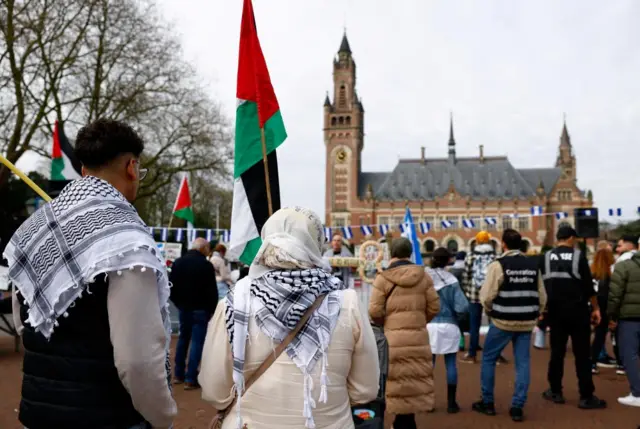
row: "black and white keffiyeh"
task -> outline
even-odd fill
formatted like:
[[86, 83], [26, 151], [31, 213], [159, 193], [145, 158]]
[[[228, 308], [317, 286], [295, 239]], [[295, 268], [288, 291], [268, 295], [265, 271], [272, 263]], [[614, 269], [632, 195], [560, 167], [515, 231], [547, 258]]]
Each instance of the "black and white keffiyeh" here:
[[[326, 354], [332, 333], [337, 323], [341, 306], [341, 290], [345, 288], [344, 284], [329, 272], [318, 268], [296, 270], [279, 270], [269, 271], [261, 277], [254, 279], [246, 278], [237, 283], [234, 289], [229, 292], [226, 298], [226, 312], [225, 317], [228, 336], [232, 346], [234, 370], [233, 377], [239, 400], [244, 389], [244, 365], [249, 319], [253, 315], [261, 331], [276, 343], [282, 342], [289, 332], [294, 329], [306, 311], [321, 294], [328, 294], [326, 298], [286, 349], [287, 354], [304, 375], [304, 407], [303, 414], [306, 419], [306, 427], [315, 428], [312, 413], [316, 401], [311, 396], [313, 387], [311, 373], [318, 360], [322, 361], [320, 402], [327, 402], [327, 359]], [[238, 428], [242, 423], [240, 413], [240, 400], [237, 401]]]
[[60, 316], [67, 316], [67, 310], [83, 292], [91, 293], [90, 286], [99, 275], [140, 267], [141, 270], [152, 269], [156, 274], [161, 312], [167, 335], [167, 352], [171, 330], [168, 305], [169, 285], [165, 264], [148, 229], [132, 205], [111, 184], [95, 177], [88, 176], [73, 182], [65, 187], [58, 197], [38, 210], [18, 229], [7, 246], [4, 255], [9, 263], [9, 278], [22, 295], [29, 308], [27, 323], [44, 336], [50, 338]]

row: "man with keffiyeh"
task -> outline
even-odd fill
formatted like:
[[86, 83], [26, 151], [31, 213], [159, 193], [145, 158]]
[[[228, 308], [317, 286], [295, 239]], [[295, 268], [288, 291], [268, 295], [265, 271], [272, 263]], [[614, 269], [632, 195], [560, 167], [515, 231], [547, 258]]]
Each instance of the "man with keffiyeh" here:
[[140, 182], [147, 172], [139, 166], [144, 143], [132, 128], [121, 122], [100, 119], [80, 129], [76, 141], [75, 153], [82, 164], [83, 178], [70, 183], [55, 199], [38, 210], [18, 229], [5, 250], [5, 255], [9, 262], [9, 278], [15, 288], [14, 304], [19, 310], [14, 313], [14, 323], [22, 332], [25, 351], [23, 368], [24, 372], [19, 420], [27, 429], [107, 429], [171, 428], [177, 408], [169, 387], [168, 349], [171, 330], [168, 310], [169, 284], [165, 265], [147, 228], [130, 202], [135, 199]]

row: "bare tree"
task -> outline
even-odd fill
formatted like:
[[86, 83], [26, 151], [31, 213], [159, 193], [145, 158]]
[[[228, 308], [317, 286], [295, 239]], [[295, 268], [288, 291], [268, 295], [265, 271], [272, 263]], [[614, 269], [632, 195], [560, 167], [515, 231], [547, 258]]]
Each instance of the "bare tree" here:
[[[67, 132], [73, 132], [83, 125], [102, 116], [131, 123], [143, 136], [147, 144], [142, 164], [150, 170], [149, 179], [144, 182], [140, 195], [142, 199], [157, 197], [161, 190], [170, 185], [177, 172], [206, 172], [213, 180], [228, 181], [231, 152], [231, 135], [228, 122], [217, 104], [206, 95], [193, 69], [181, 59], [181, 48], [172, 30], [159, 15], [152, 0], [0, 0], [0, 4], [6, 7], [5, 15], [0, 15], [0, 28], [6, 40], [0, 49], [0, 147], [14, 163], [29, 150], [48, 157], [53, 120], [63, 120]], [[0, 169], [0, 188], [8, 173]]]

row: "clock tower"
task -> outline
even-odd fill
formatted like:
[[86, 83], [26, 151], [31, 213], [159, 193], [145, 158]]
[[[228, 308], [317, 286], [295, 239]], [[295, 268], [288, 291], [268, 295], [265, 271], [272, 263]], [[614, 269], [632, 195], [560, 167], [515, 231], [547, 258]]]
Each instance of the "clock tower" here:
[[356, 66], [345, 32], [338, 52], [333, 63], [333, 75], [334, 87], [332, 101], [328, 92], [324, 104], [324, 141], [326, 149], [326, 178], [325, 183], [326, 195], [325, 202], [326, 224], [336, 226], [351, 225], [349, 212], [358, 197], [358, 178], [361, 167], [361, 152], [363, 148], [364, 126], [364, 111], [363, 106], [357, 95], [356, 88]]

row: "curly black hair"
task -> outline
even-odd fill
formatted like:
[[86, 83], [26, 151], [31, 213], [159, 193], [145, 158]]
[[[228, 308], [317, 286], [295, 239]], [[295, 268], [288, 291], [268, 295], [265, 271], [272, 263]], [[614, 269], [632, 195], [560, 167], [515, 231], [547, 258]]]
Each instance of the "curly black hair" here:
[[129, 153], [139, 157], [144, 149], [144, 143], [142, 139], [131, 126], [123, 122], [109, 119], [97, 119], [97, 120], [85, 126], [79, 130], [76, 139], [74, 152], [79, 161], [87, 168], [94, 169], [103, 167], [121, 155]]

